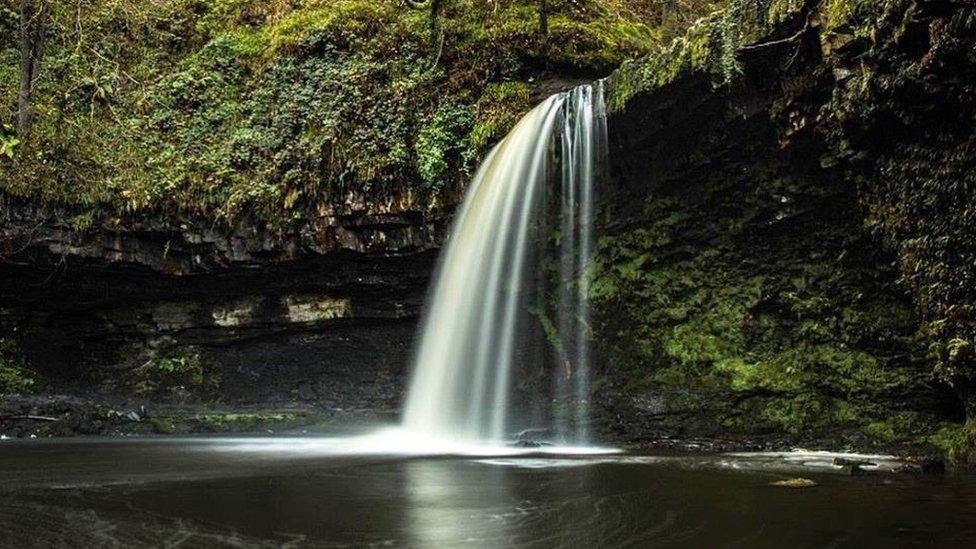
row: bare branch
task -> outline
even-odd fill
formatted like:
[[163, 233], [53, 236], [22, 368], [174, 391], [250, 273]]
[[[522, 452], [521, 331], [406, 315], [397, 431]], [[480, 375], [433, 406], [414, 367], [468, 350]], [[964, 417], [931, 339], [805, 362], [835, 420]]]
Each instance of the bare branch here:
[[29, 415], [20, 415], [18, 416], [0, 416], [0, 420], [23, 420], [38, 421], [55, 422], [60, 421], [60, 418], [49, 417], [45, 416]]

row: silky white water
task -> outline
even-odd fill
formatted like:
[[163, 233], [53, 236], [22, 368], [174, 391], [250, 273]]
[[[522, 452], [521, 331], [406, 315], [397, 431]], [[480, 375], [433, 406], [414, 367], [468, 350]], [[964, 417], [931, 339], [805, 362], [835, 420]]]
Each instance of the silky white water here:
[[472, 181], [444, 249], [427, 308], [407, 396], [403, 422], [405, 432], [441, 440], [499, 443], [510, 437], [513, 422], [511, 400], [517, 350], [521, 349], [529, 310], [531, 290], [537, 283], [537, 272], [526, 272], [543, 264], [534, 236], [540, 225], [551, 192], [558, 197], [558, 228], [556, 296], [557, 323], [554, 336], [557, 359], [549, 368], [553, 373], [552, 394], [539, 397], [563, 403], [544, 414], [548, 425], [534, 425], [561, 443], [584, 444], [588, 441], [587, 410], [589, 364], [587, 287], [585, 269], [592, 251], [593, 189], [598, 164], [605, 151], [606, 127], [602, 83], [554, 95], [527, 114], [487, 156]]

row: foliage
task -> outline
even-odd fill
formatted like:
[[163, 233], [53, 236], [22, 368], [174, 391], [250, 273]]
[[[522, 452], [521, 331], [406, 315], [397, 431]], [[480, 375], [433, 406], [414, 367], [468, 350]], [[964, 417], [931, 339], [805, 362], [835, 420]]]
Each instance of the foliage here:
[[976, 7], [957, 5], [942, 12], [923, 9], [908, 0], [891, 0], [877, 4], [839, 0], [828, 3], [834, 8], [833, 19], [844, 18], [854, 39], [852, 48], [858, 55], [856, 62], [839, 52], [829, 60], [848, 75], [835, 89], [827, 108], [831, 115], [823, 130], [837, 157], [847, 163], [849, 177], [862, 190], [861, 199], [869, 209], [868, 224], [897, 249], [903, 278], [911, 290], [925, 323], [921, 332], [928, 341], [937, 376], [957, 388], [971, 419], [976, 411], [976, 284], [976, 211], [973, 199], [976, 186], [976, 139], [971, 131], [976, 120], [976, 102], [972, 100], [976, 82], [969, 68], [976, 64]]
[[[449, 104], [440, 108], [418, 133], [415, 150], [419, 174], [426, 188], [436, 190], [444, 188], [451, 182], [470, 174], [470, 163], [465, 156], [471, 148], [468, 137], [474, 124], [474, 119], [469, 107], [456, 104]], [[464, 136], [460, 141], [457, 136]]]
[[607, 107], [612, 111], [622, 110], [628, 100], [637, 94], [658, 88], [672, 81], [684, 71], [697, 71], [711, 76], [717, 86], [729, 85], [741, 72], [739, 57], [741, 48], [759, 40], [776, 31], [783, 21], [798, 17], [807, 2], [796, 0], [730, 0], [720, 3], [705, 3], [712, 9], [691, 24], [684, 33], [660, 45], [653, 54], [627, 62], [612, 75]]
[[173, 351], [161, 353], [147, 361], [136, 370], [134, 392], [141, 395], [157, 395], [178, 392], [202, 395], [215, 391], [219, 388], [221, 380], [220, 372], [198, 352], [180, 352]]
[[13, 159], [15, 154], [16, 149], [20, 142], [15, 133], [13, 126], [6, 124], [0, 127], [0, 157], [5, 157], [8, 159]]
[[[529, 81], [548, 68], [598, 75], [606, 73], [625, 58], [646, 53], [661, 34], [660, 13], [647, 2], [572, 0], [550, 2], [550, 33], [544, 37], [536, 29], [536, 3], [529, 0], [456, 0], [445, 4], [442, 43], [432, 44], [424, 14], [404, 7], [401, 0], [277, 0], [259, 3], [240, 0], [71, 0], [53, 4], [51, 27], [34, 105], [35, 125], [29, 141], [17, 144], [5, 133], [0, 186], [8, 194], [36, 197], [109, 216], [148, 211], [174, 218], [203, 215], [224, 223], [251, 223], [282, 227], [316, 213], [344, 190], [367, 191], [372, 197], [413, 188], [427, 196], [465, 181], [470, 164], [529, 107]], [[0, 43], [0, 119], [9, 124], [16, 108], [18, 51], [11, 32]], [[0, 0], [0, 26], [15, 25], [16, 1]]]
[[37, 382], [28, 368], [15, 343], [11, 339], [0, 338], [0, 393], [29, 391]]
[[971, 465], [976, 464], [976, 421], [971, 420], [961, 425], [947, 425], [928, 438], [927, 442], [942, 450], [951, 463], [958, 465]]
[[476, 106], [477, 122], [470, 133], [471, 145], [477, 149], [482, 150], [492, 143], [502, 138], [507, 130], [515, 125], [519, 113], [529, 110], [531, 106], [530, 102], [531, 88], [527, 83], [519, 81], [506, 81], [487, 85]]

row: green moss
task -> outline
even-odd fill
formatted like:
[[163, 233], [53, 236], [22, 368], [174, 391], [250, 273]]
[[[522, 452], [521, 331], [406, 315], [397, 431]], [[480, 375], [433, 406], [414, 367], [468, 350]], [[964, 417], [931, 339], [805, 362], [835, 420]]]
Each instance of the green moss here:
[[268, 45], [267, 54], [273, 54], [280, 49], [298, 47], [314, 36], [328, 36], [334, 40], [350, 40], [361, 39], [379, 32], [385, 26], [393, 24], [396, 15], [400, 10], [391, 3], [366, 0], [337, 0], [328, 2], [310, 2], [302, 9], [289, 12], [272, 24], [259, 28]]
[[221, 381], [220, 371], [199, 353], [190, 351], [186, 352], [164, 352], [148, 361], [136, 369], [133, 389], [136, 394], [158, 396], [162, 394], [182, 391], [191, 394], [208, 395], [219, 389]]
[[[763, 22], [772, 16], [757, 17], [756, 9], [764, 13], [760, 5], [746, 0], [732, 0], [696, 21], [684, 34], [661, 46], [654, 53], [637, 60], [623, 64], [613, 75], [610, 82], [607, 104], [609, 111], [614, 112], [622, 110], [629, 100], [637, 94], [655, 89], [665, 85], [684, 72], [699, 72], [711, 76], [716, 86], [728, 84], [741, 70], [737, 56], [740, 47], [762, 36], [770, 27]], [[766, 10], [781, 9], [778, 4], [767, 6]]]
[[291, 413], [208, 413], [206, 414], [196, 414], [193, 419], [203, 423], [225, 428], [235, 426], [239, 428], [246, 429], [252, 428], [260, 424], [269, 424], [291, 422], [299, 418], [299, 414]]
[[[499, 3], [458, 0], [445, 3], [442, 41], [430, 38], [425, 12], [405, 8], [400, 0], [276, 0], [269, 2], [174, 0], [151, 2], [93, 1], [77, 11], [68, 3], [53, 6], [49, 41], [35, 98], [35, 123], [29, 144], [7, 145], [16, 158], [0, 160], [0, 185], [6, 193], [55, 201], [99, 217], [149, 211], [177, 219], [202, 215], [219, 221], [286, 227], [301, 218], [314, 216], [340, 192], [359, 189], [375, 195], [416, 188], [421, 200], [468, 178], [468, 167], [530, 107], [528, 78], [548, 66], [596, 75], [606, 73], [626, 58], [650, 52], [657, 35], [652, 18], [623, 0], [550, 3], [550, 34], [538, 33], [536, 3], [528, 0]], [[15, 42], [0, 42], [0, 71], [0, 97], [7, 106], [16, 104], [18, 51]], [[0, 24], [7, 25], [16, 8], [9, 0], [2, 5]], [[12, 121], [12, 113], [4, 110], [0, 124]]]
[[568, 360], [564, 342], [560, 337], [558, 329], [556, 325], [544, 310], [535, 308], [529, 310], [530, 314], [537, 318], [543, 333], [549, 345], [557, 354], [562, 362]]
[[[976, 300], [971, 280], [976, 262], [973, 243], [974, 226], [970, 196], [974, 181], [974, 141], [971, 129], [976, 113], [968, 88], [972, 85], [953, 76], [976, 62], [976, 55], [967, 42], [973, 30], [972, 8], [957, 7], [942, 14], [931, 14], [919, 20], [909, 15], [916, 12], [917, 5], [906, 0], [877, 2], [829, 1], [828, 23], [855, 26], [854, 35], [865, 38], [859, 42], [856, 63], [845, 57], [844, 51], [832, 52], [827, 61], [850, 71], [849, 79], [837, 84], [822, 112], [829, 113], [822, 128], [837, 159], [848, 162], [848, 178], [863, 191], [860, 198], [869, 210], [867, 224], [881, 235], [897, 254], [904, 283], [910, 289], [924, 319], [919, 335], [926, 340], [937, 378], [957, 390], [970, 417], [976, 405], [971, 396], [976, 385], [976, 323], [972, 305]], [[945, 83], [935, 87], [926, 83], [935, 81]]]
[[467, 161], [470, 148], [469, 138], [474, 122], [470, 107], [457, 104], [447, 104], [437, 110], [429, 122], [424, 125], [418, 134], [415, 149], [419, 173], [427, 189], [439, 190], [462, 177], [469, 175], [471, 162]]
[[825, 26], [825, 30], [829, 31], [837, 28], [850, 22], [861, 8], [870, 3], [865, 0], [827, 0], [824, 4], [823, 11], [823, 15]]
[[946, 425], [933, 434], [927, 437], [926, 441], [942, 451], [953, 464], [960, 465], [972, 464], [976, 463], [976, 422], [970, 420], [963, 424]]
[[884, 441], [889, 442], [895, 440], [895, 432], [892, 426], [886, 422], [874, 422], [865, 426], [864, 431], [871, 436]]
[[715, 14], [698, 22], [683, 36], [676, 38], [653, 54], [640, 59], [624, 63], [610, 78], [607, 97], [607, 107], [610, 112], [620, 112], [630, 99], [640, 93], [660, 87], [670, 82], [684, 70], [708, 70], [711, 61], [717, 51], [714, 37], [717, 27], [716, 22], [721, 14]]
[[[871, 426], [909, 413], [900, 425], [892, 425], [893, 440], [912, 441], [938, 421], [935, 413], [902, 400], [901, 394], [928, 394], [932, 378], [924, 363], [926, 347], [914, 336], [919, 324], [911, 302], [895, 282], [897, 275], [885, 253], [860, 226], [860, 215], [843, 182], [827, 184], [815, 177], [807, 180], [787, 167], [746, 161], [765, 153], [724, 150], [723, 162], [710, 164], [706, 173], [682, 179], [680, 196], [670, 196], [671, 187], [650, 177], [644, 211], [622, 231], [599, 238], [590, 295], [596, 315], [598, 340], [629, 391], [664, 390], [673, 414], [695, 418], [694, 427], [710, 432], [782, 432], [806, 435], [844, 428], [854, 438]], [[784, 207], [792, 210], [820, 213], [792, 216]], [[769, 219], [782, 219], [771, 229]], [[842, 212], [836, 204], [850, 204]]]
[[[713, 6], [713, 11], [696, 21], [681, 35], [661, 45], [649, 55], [623, 64], [612, 76], [608, 97], [608, 107], [611, 112], [622, 111], [628, 101], [637, 94], [659, 88], [671, 82], [683, 72], [696, 72], [710, 76], [716, 87], [730, 84], [742, 72], [738, 56], [741, 47], [760, 41], [782, 24], [800, 16], [805, 3], [800, 0], [775, 0], [758, 2], [753, 0], [729, 0]], [[816, 18], [824, 22], [820, 30], [825, 35], [846, 24], [858, 23], [856, 31], [859, 36], [870, 34], [863, 28], [864, 12], [873, 7], [871, 2], [860, 0], [826, 0], [812, 5]]]
[[[825, 416], [829, 417], [822, 400], [811, 394], [801, 394], [794, 397], [786, 398], [771, 398], [761, 406], [759, 420], [776, 431], [783, 431], [794, 434], [816, 430], [823, 427]], [[754, 417], [748, 421], [755, 421]]]
[[153, 415], [148, 420], [154, 432], [161, 434], [171, 434], [212, 432], [254, 432], [295, 428], [305, 426], [321, 419], [312, 413], [297, 411], [271, 411], [267, 412], [224, 412], [174, 413], [166, 415]]
[[21, 140], [16, 136], [16, 132], [13, 126], [9, 124], [0, 125], [0, 158], [3, 158], [8, 161], [15, 158]]
[[520, 81], [508, 81], [490, 84], [486, 87], [476, 106], [477, 120], [472, 130], [469, 138], [472, 146], [477, 150], [483, 150], [503, 137], [506, 131], [514, 126], [520, 116], [531, 108], [530, 101], [531, 88], [528, 83]]
[[[719, 423], [727, 430], [815, 433], [845, 428], [854, 441], [866, 436], [880, 444], [924, 442], [963, 455], [972, 450], [972, 435], [957, 427], [932, 435], [953, 411], [903, 399], [907, 393], [945, 402], [945, 383], [958, 388], [972, 415], [976, 357], [969, 278], [972, 265], [971, 201], [960, 201], [972, 176], [971, 102], [962, 101], [962, 88], [924, 88], [924, 77], [956, 83], [952, 75], [975, 60], [964, 38], [972, 27], [963, 17], [918, 21], [901, 17], [910, 2], [898, 0], [883, 3], [831, 0], [816, 4], [810, 19], [825, 45], [826, 62], [843, 67], [833, 95], [820, 93], [824, 81], [783, 74], [788, 101], [775, 107], [774, 124], [813, 112], [832, 112], [820, 131], [830, 152], [822, 156], [821, 168], [834, 171], [847, 160], [858, 161], [846, 182], [839, 172], [834, 183], [800, 178], [752, 163], [736, 172], [736, 158], [765, 158], [766, 152], [721, 150], [721, 166], [709, 163], [709, 176], [683, 174], [680, 200], [669, 199], [670, 186], [649, 175], [650, 196], [641, 220], [600, 240], [591, 297], [604, 324], [597, 330], [613, 361], [627, 372], [625, 386], [634, 391], [665, 387], [678, 410], [702, 423]], [[745, 21], [750, 3], [739, 2], [706, 18], [651, 56], [625, 65], [610, 81], [610, 109], [621, 110], [634, 95], [663, 88], [684, 74], [704, 74], [720, 87], [736, 75], [735, 48], [764, 30]], [[767, 20], [799, 27], [799, 2], [771, 2]], [[887, 240], [874, 242], [860, 226], [865, 212], [854, 208], [839, 213], [837, 203], [854, 204], [859, 200], [868, 207], [868, 229]], [[916, 99], [928, 94], [946, 120], [964, 119], [962, 123], [943, 123]], [[790, 210], [830, 219], [831, 228], [794, 219]], [[753, 248], [749, 241], [758, 233], [767, 246]], [[755, 223], [773, 219], [776, 229], [761, 229]], [[661, 221], [677, 215], [683, 221], [676, 225]], [[708, 142], [696, 153], [709, 159]], [[864, 162], [875, 163], [876, 171], [864, 171]], [[938, 136], [918, 144], [917, 135]]]
[[768, 15], [768, 19], [771, 24], [775, 24], [787, 20], [793, 16], [801, 9], [806, 0], [772, 0], [769, 2]]
[[0, 338], [0, 393], [14, 393], [30, 391], [36, 383], [35, 375], [29, 370], [16, 344], [12, 340]]

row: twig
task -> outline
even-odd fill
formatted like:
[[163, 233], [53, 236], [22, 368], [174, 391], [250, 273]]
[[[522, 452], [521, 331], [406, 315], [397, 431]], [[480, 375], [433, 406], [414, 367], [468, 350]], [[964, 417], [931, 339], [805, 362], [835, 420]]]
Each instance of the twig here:
[[445, 35], [445, 31], [441, 28], [439, 33], [438, 48], [434, 59], [431, 66], [428, 68], [427, 73], [431, 72], [436, 69], [439, 63], [443, 50]]

